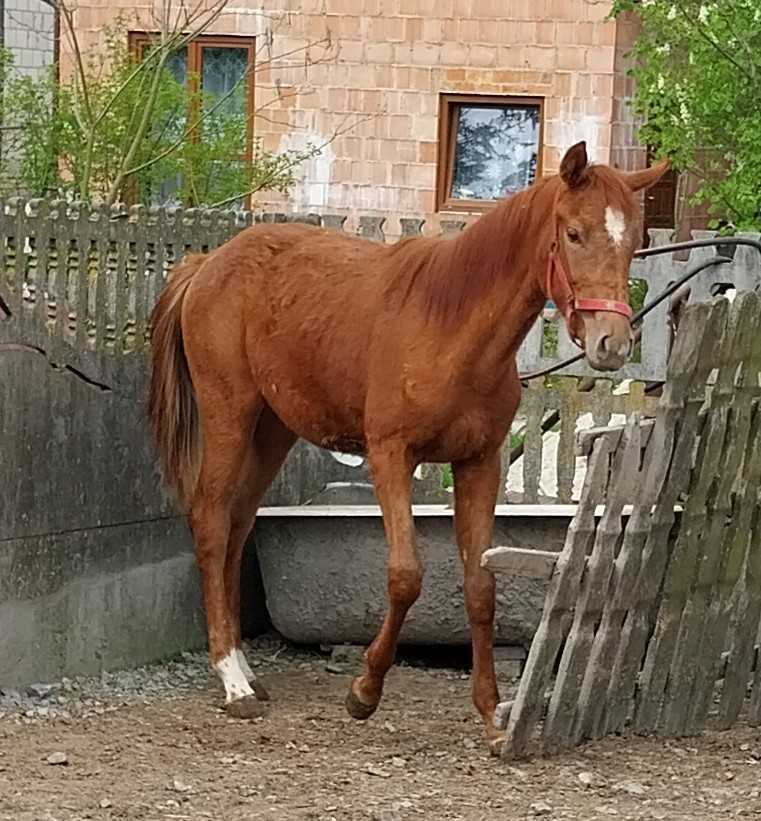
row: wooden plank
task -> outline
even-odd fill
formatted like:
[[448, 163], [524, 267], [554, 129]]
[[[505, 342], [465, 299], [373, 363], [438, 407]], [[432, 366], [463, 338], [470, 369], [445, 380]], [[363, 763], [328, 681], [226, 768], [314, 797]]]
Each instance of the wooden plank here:
[[90, 226], [90, 208], [88, 204], [79, 202], [72, 206], [74, 221], [72, 225], [71, 255], [72, 273], [71, 281], [75, 283], [75, 292], [76, 318], [74, 328], [74, 341], [78, 350], [84, 350], [88, 336], [88, 318], [89, 297], [91, 285], [90, 280], [89, 260], [91, 235]]
[[[581, 431], [577, 434], [577, 455], [584, 456], [589, 454], [595, 439], [601, 436], [609, 437], [613, 451], [618, 447], [626, 425], [611, 425], [609, 426], [600, 426]], [[640, 433], [643, 449], [647, 447], [655, 425], [655, 419], [650, 418], [640, 420]]]
[[[622, 676], [635, 677], [639, 667], [623, 663], [630, 657], [626, 654], [628, 636], [624, 631], [626, 616], [636, 600], [637, 586], [633, 583], [640, 575], [644, 550], [655, 515], [654, 506], [661, 496], [669, 471], [674, 445], [674, 414], [661, 413], [658, 419], [658, 429], [653, 436], [654, 419], [639, 428], [648, 441], [643, 467], [638, 477], [634, 508], [625, 529], [620, 551], [613, 564], [611, 580], [611, 594], [606, 601], [599, 627], [595, 636], [585, 677], [582, 684], [577, 718], [573, 736], [576, 743], [588, 738], [598, 738], [605, 734], [608, 716], [622, 691]], [[671, 518], [673, 522], [673, 504]]]
[[[748, 722], [753, 726], [757, 726], [761, 725], [761, 658], [758, 647], [756, 648], [755, 659], [755, 668], [751, 691], [750, 701], [748, 707]], [[753, 553], [758, 553], [761, 548], [759, 545], [759, 532], [761, 528], [755, 530], [756, 542], [753, 549]], [[754, 593], [758, 596], [758, 587], [761, 583], [758, 574], [755, 577]], [[751, 622], [750, 629], [754, 630], [756, 637], [759, 633], [759, 625], [755, 622]], [[755, 558], [754, 565], [757, 569], [761, 564], [761, 560]]]
[[494, 573], [520, 577], [547, 580], [552, 576], [559, 554], [554, 552], [515, 547], [507, 547], [501, 546], [486, 550], [482, 555], [481, 566]]
[[523, 473], [524, 501], [529, 504], [538, 502], [542, 462], [543, 439], [541, 426], [545, 408], [543, 386], [530, 386], [524, 390], [522, 412], [526, 414], [526, 427], [524, 437]]
[[[660, 726], [663, 700], [669, 681], [669, 675], [677, 648], [683, 613], [695, 580], [700, 546], [700, 535], [705, 524], [708, 493], [721, 460], [726, 424], [726, 409], [719, 408], [709, 413], [703, 428], [697, 465], [690, 484], [688, 500], [674, 548], [666, 572], [664, 587], [653, 636], [649, 644], [641, 677], [634, 722], [635, 730], [640, 733], [652, 733]], [[705, 338], [715, 345], [717, 339], [721, 339], [726, 325], [726, 303], [717, 303], [709, 307], [710, 315], [702, 330]], [[704, 346], [697, 345], [688, 355], [694, 358]], [[708, 355], [706, 361], [716, 361]], [[686, 311], [685, 318], [691, 315]]]
[[[133, 350], [142, 351], [145, 345], [149, 314], [152, 306], [147, 305], [148, 268], [149, 264], [148, 255], [148, 243], [144, 230], [137, 230], [134, 241], [134, 273], [131, 285], [134, 295], [134, 331]], [[137, 205], [131, 209], [135, 216], [136, 223], [141, 228], [146, 219], [146, 211], [145, 206]]]
[[556, 464], [557, 494], [559, 501], [567, 503], [571, 501], [576, 468], [576, 461], [575, 444], [577, 419], [581, 408], [580, 395], [577, 390], [577, 380], [571, 376], [558, 379], [562, 400], [560, 410], [560, 428], [557, 445]]
[[49, 244], [47, 215], [48, 211], [47, 201], [38, 199], [30, 200], [29, 207], [30, 212], [26, 232], [28, 236], [30, 251], [29, 266], [30, 278], [34, 283], [34, 327], [35, 335], [42, 334], [46, 326], [47, 304], [47, 253]]
[[[682, 729], [685, 734], [693, 735], [702, 730], [714, 698], [715, 686], [722, 664], [722, 655], [727, 645], [729, 629], [736, 600], [735, 593], [745, 565], [758, 485], [761, 478], [761, 465], [757, 464], [758, 454], [754, 440], [761, 432], [757, 422], [757, 404], [759, 392], [758, 372], [751, 363], [751, 352], [761, 324], [761, 303], [756, 293], [746, 292], [738, 295], [732, 306], [730, 321], [735, 323], [734, 338], [727, 341], [726, 365], [720, 369], [713, 399], [717, 402], [730, 402], [730, 424], [724, 462], [713, 505], [715, 521], [707, 537], [708, 551], [716, 556], [717, 565], [712, 590], [700, 589], [704, 610], [699, 662], [694, 665], [686, 721]], [[736, 381], [737, 364], [742, 364], [742, 379]]]
[[553, 666], [570, 624], [587, 553], [593, 541], [595, 531], [594, 500], [599, 497], [608, 479], [610, 451], [605, 440], [599, 440], [594, 446], [578, 510], [568, 529], [564, 547], [558, 558], [556, 570], [550, 582], [540, 623], [533, 639], [530, 651], [509, 717], [503, 754], [510, 757], [525, 757], [529, 747], [531, 735], [542, 712], [544, 691], [552, 673]]
[[[754, 653], [753, 649], [761, 616], [761, 551], [758, 544], [759, 522], [758, 488], [761, 481], [761, 411], [756, 403], [754, 410], [750, 438], [751, 453], [736, 504], [738, 515], [733, 527], [733, 544], [723, 581], [723, 588], [719, 608], [714, 645], [723, 648], [726, 632], [732, 619], [731, 597], [734, 591], [736, 578], [744, 571], [743, 590], [737, 598], [737, 612], [734, 621], [733, 647], [725, 671], [719, 715], [720, 727], [727, 729], [736, 721], [742, 708], [750, 676]], [[707, 712], [706, 704], [701, 703], [696, 709], [693, 725], [699, 725]]]
[[[704, 512], [695, 520], [700, 524], [688, 531], [693, 541], [690, 550], [695, 556], [694, 580], [684, 604], [675, 650], [667, 681], [659, 727], [660, 732], [673, 737], [691, 734], [690, 716], [694, 709], [705, 715], [712, 695], [723, 648], [723, 639], [717, 649], [713, 634], [721, 604], [721, 575], [733, 543], [733, 526], [728, 526], [732, 513], [732, 491], [738, 481], [747, 444], [751, 395], [745, 391], [743, 402], [735, 393], [735, 377], [739, 364], [747, 354], [748, 335], [743, 330], [751, 319], [749, 295], [740, 295], [731, 306], [726, 326], [717, 346], [718, 374], [710, 399], [710, 415], [715, 424], [708, 433], [717, 438], [719, 450], [716, 463], [706, 472], [701, 472], [701, 487], [690, 490], [705, 500]], [[741, 568], [730, 564], [733, 569], [727, 582], [733, 589]]]
[[[635, 520], [628, 525], [625, 546], [628, 551], [635, 552], [644, 536], [638, 572], [630, 578], [631, 598], [628, 604], [611, 670], [603, 717], [595, 715], [588, 725], [590, 734], [594, 737], [608, 733], [622, 731], [630, 717], [641, 663], [652, 628], [654, 604], [658, 597], [663, 576], [669, 557], [669, 535], [675, 520], [675, 499], [687, 486], [698, 421], [698, 406], [693, 405], [688, 408], [679, 430], [677, 441], [673, 448], [668, 479], [663, 481], [661, 493], [649, 521], [641, 521], [649, 515], [645, 508], [635, 514]], [[650, 450], [654, 453], [663, 441], [663, 452], [669, 451], [669, 440], [673, 437], [675, 420], [664, 413], [663, 436], [656, 429]]]
[[[675, 518], [675, 502], [688, 484], [696, 434], [699, 430], [700, 410], [705, 392], [705, 380], [710, 370], [706, 332], [720, 324], [722, 318], [717, 312], [710, 326], [711, 311], [708, 305], [691, 310], [686, 317], [669, 362], [668, 377], [657, 409], [655, 425], [645, 454], [642, 491], [634, 506], [614, 572], [627, 579], [628, 583], [616, 581], [615, 596], [604, 619], [600, 641], [605, 642], [606, 631], [619, 631], [618, 643], [609, 675], [607, 693], [600, 711], [591, 701], [580, 724], [579, 732], [595, 737], [624, 730], [632, 712], [638, 677], [654, 618], [653, 609], [660, 591], [663, 575], [669, 556], [669, 537]], [[596, 651], [601, 661], [607, 657], [601, 648]]]
[[97, 231], [95, 247], [96, 269], [95, 304], [94, 317], [95, 339], [95, 347], [100, 352], [105, 352], [107, 340], [109, 278], [108, 259], [108, 226], [110, 218], [110, 209], [104, 205], [99, 205], [96, 210], [98, 220], [96, 224]]
[[[631, 499], [637, 483], [640, 459], [639, 416], [635, 414], [628, 422], [613, 463], [604, 514], [598, 525], [593, 547], [581, 584], [581, 589], [576, 603], [573, 623], [566, 641], [543, 729], [543, 744], [545, 752], [552, 753], [573, 744], [577, 712], [585, 695], [590, 695], [582, 690], [582, 681], [590, 681], [588, 665], [595, 634], [605, 603], [615, 557], [616, 546], [622, 531], [622, 513], [625, 502]], [[591, 673], [592, 678], [600, 672], [595, 668]]]

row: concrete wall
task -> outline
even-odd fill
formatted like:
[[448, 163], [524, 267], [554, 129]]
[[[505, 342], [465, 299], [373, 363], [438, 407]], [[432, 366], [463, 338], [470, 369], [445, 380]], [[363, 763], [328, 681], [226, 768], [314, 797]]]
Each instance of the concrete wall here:
[[55, 33], [55, 16], [52, 8], [39, 0], [5, 0], [5, 14], [4, 18], [5, 46], [13, 52], [16, 66], [25, 74], [35, 74], [53, 64], [55, 55], [54, 37]]

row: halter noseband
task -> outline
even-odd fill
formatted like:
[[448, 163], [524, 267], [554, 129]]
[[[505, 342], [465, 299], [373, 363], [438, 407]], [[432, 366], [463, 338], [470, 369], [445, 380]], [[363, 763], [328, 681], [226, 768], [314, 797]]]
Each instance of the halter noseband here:
[[556, 236], [551, 249], [548, 261], [545, 286], [547, 297], [551, 298], [564, 317], [570, 334], [577, 345], [582, 347], [579, 341], [573, 334], [573, 317], [578, 312], [607, 312], [619, 314], [630, 320], [633, 314], [631, 307], [626, 303], [619, 301], [595, 298], [577, 297], [559, 253], [559, 240]]

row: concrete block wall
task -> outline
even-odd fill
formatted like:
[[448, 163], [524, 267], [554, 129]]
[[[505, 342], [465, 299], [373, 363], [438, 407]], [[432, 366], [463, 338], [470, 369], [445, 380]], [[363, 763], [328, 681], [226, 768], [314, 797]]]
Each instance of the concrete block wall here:
[[[554, 173], [567, 146], [585, 138], [594, 161], [622, 161], [628, 168], [644, 162], [644, 155], [631, 147], [636, 135], [629, 114], [613, 101], [621, 91], [622, 54], [631, 41], [631, 30], [618, 31], [619, 22], [606, 19], [612, 3], [595, 0], [286, 0], [231, 0], [212, 31], [258, 37], [257, 107], [263, 110], [255, 129], [270, 150], [302, 146], [309, 141], [321, 144], [356, 118], [362, 121], [327, 145], [320, 156], [306, 163], [286, 206], [298, 210], [428, 216], [434, 214], [438, 147], [439, 93], [452, 92], [542, 96], [545, 100], [543, 173]], [[103, 26], [125, 12], [136, 27], [155, 28], [154, 0], [81, 0], [76, 17], [83, 44], [96, 44]], [[339, 51], [337, 59], [305, 68], [303, 54], [278, 58], [328, 35]], [[283, 205], [281, 197], [268, 194], [258, 199], [259, 206]]]
[[34, 74], [52, 65], [55, 57], [54, 37], [55, 33], [55, 16], [52, 8], [40, 0], [5, 0], [4, 28], [5, 36], [5, 46], [13, 52], [16, 66], [24, 73]]

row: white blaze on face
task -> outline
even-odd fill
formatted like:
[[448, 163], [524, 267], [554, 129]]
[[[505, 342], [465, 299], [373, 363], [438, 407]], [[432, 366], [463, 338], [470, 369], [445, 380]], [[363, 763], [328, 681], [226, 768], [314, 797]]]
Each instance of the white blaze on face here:
[[234, 649], [220, 661], [213, 666], [219, 676], [225, 688], [227, 704], [246, 696], [254, 693], [248, 682], [242, 670], [239, 662], [238, 651]]
[[624, 238], [626, 231], [626, 227], [625, 218], [622, 212], [607, 205], [605, 213], [605, 225], [612, 242], [617, 246], [621, 244]]

